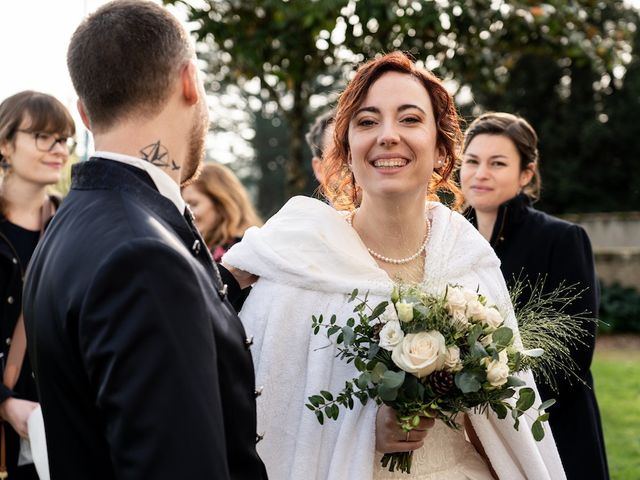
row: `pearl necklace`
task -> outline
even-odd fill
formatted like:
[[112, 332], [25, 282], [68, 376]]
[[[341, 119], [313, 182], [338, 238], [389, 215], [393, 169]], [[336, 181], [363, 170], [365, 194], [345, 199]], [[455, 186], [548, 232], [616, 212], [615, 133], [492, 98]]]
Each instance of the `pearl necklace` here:
[[[406, 264], [416, 259], [425, 251], [431, 235], [431, 228], [429, 220], [427, 218], [426, 224], [427, 230], [423, 242], [415, 253], [411, 256], [399, 259], [396, 259], [384, 256], [372, 250], [371, 248], [367, 247], [369, 254], [380, 261], [391, 264], [398, 265]], [[353, 218], [357, 210], [357, 208], [348, 214], [346, 218], [347, 223], [353, 228]]]

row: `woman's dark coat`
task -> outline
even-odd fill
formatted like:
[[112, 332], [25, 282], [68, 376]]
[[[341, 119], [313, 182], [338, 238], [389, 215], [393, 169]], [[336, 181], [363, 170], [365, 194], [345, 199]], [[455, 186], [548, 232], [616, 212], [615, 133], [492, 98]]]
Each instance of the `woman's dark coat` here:
[[[501, 269], [508, 286], [512, 288], [517, 278], [534, 282], [539, 278], [545, 277], [543, 291], [549, 292], [557, 288], [560, 284], [571, 285], [577, 284], [579, 289], [587, 289], [565, 311], [569, 314], [577, 314], [585, 312], [592, 316], [597, 315], [599, 303], [599, 292], [590, 242], [586, 233], [580, 226], [558, 219], [532, 208], [526, 195], [520, 194], [500, 207], [490, 242], [501, 262]], [[579, 367], [577, 372], [584, 383], [557, 376], [558, 392], [554, 391], [545, 383], [537, 379], [538, 388], [543, 399], [555, 398], [558, 402], [549, 409], [551, 426], [568, 479], [585, 479], [596, 480], [609, 478], [600, 415], [593, 388], [593, 382], [590, 368], [594, 349], [596, 328], [595, 322], [585, 322], [584, 326], [591, 332], [584, 345], [572, 348], [572, 357]], [[471, 208], [465, 213], [468, 219], [477, 227], [475, 211]], [[525, 304], [531, 294], [530, 290], [524, 290], [517, 304]]]

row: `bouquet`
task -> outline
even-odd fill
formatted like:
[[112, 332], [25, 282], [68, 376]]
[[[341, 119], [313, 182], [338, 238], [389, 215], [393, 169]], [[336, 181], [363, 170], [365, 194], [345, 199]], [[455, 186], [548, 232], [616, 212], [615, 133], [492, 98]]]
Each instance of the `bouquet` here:
[[[503, 315], [495, 305], [489, 305], [484, 295], [457, 285], [448, 285], [442, 295], [426, 293], [416, 286], [396, 286], [389, 299], [371, 307], [366, 293], [362, 299], [357, 289], [352, 292], [347, 301], [355, 302], [354, 311], [356, 317], [339, 324], [335, 314], [326, 319], [323, 315], [311, 317], [314, 335], [324, 330], [338, 347], [338, 357], [355, 366], [360, 375], [346, 382], [344, 389], [336, 395], [324, 390], [310, 397], [306, 406], [315, 413], [321, 425], [326, 417], [336, 420], [341, 406], [352, 410], [355, 398], [365, 405], [369, 399], [391, 406], [397, 413], [401, 428], [407, 433], [418, 425], [422, 416], [440, 419], [453, 429], [461, 428], [455, 418], [462, 412], [486, 412], [490, 407], [501, 420], [511, 414], [514, 428], [518, 429], [520, 417], [532, 407], [536, 401], [534, 390], [525, 386], [515, 374], [543, 365], [563, 368], [569, 373], [571, 360], [567, 351], [564, 359], [549, 360], [543, 348], [519, 348], [514, 343], [514, 332], [505, 324]], [[412, 451], [384, 454], [381, 464], [393, 471], [411, 472]], [[537, 406], [537, 416], [531, 426], [532, 436], [539, 441], [544, 437], [543, 423], [550, 417], [546, 411], [556, 400], [551, 399]], [[581, 333], [578, 321], [564, 322], [564, 336], [579, 338]], [[555, 350], [553, 335], [546, 335], [538, 326], [537, 338], [546, 338]], [[550, 318], [550, 302], [543, 302]], [[547, 323], [558, 331], [557, 321]], [[529, 306], [528, 313], [536, 312]]]

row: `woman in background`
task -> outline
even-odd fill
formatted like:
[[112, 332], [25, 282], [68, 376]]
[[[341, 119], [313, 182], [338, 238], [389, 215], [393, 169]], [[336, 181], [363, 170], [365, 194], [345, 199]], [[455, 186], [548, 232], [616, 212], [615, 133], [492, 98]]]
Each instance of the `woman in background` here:
[[0, 415], [4, 421], [4, 441], [2, 447], [6, 453], [6, 468], [12, 480], [38, 478], [32, 462], [23, 465], [19, 458], [21, 447], [20, 437], [28, 438], [27, 420], [37, 405], [37, 392], [26, 348], [21, 306], [23, 276], [45, 226], [60, 202], [59, 198], [48, 194], [47, 189], [61, 179], [62, 169], [74, 148], [75, 125], [67, 109], [54, 96], [32, 91], [24, 91], [9, 97], [0, 104], [0, 164], [2, 175], [0, 191], [0, 273], [1, 311], [0, 326], [3, 379], [0, 389]]
[[230, 247], [241, 239], [247, 229], [252, 226], [261, 226], [262, 222], [251, 203], [247, 192], [239, 180], [229, 168], [217, 163], [210, 163], [205, 165], [197, 180], [182, 189], [182, 193], [185, 200], [192, 209], [196, 225], [200, 231], [215, 261], [219, 262], [223, 255]]
[[[598, 313], [599, 294], [590, 242], [584, 230], [580, 227], [533, 209], [530, 204], [539, 197], [540, 187], [537, 136], [531, 125], [522, 118], [508, 113], [486, 113], [471, 123], [465, 135], [464, 150], [460, 174], [461, 187], [468, 206], [466, 216], [490, 243], [501, 261], [501, 269], [509, 287], [519, 278], [528, 282], [544, 281], [543, 292], [551, 292], [563, 282], [565, 286], [576, 285], [584, 293], [565, 310], [569, 314], [587, 313], [594, 316]], [[558, 401], [550, 410], [550, 424], [568, 479], [609, 479], [599, 412], [594, 392], [590, 368], [595, 342], [596, 324], [591, 322], [584, 325], [591, 333], [584, 343], [572, 346], [572, 356], [578, 367], [577, 373], [583, 382], [559, 376], [555, 379], [558, 387], [557, 392], [539, 378], [537, 384], [543, 400], [554, 398]], [[531, 290], [525, 289], [517, 302], [524, 305], [530, 297]]]

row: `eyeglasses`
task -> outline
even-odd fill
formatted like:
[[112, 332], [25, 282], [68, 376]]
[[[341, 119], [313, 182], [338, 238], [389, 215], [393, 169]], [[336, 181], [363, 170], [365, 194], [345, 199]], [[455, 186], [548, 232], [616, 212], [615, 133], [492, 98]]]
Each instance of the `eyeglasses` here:
[[77, 144], [75, 140], [71, 137], [57, 137], [53, 134], [44, 132], [32, 132], [25, 130], [17, 130], [21, 132], [30, 134], [34, 136], [36, 148], [40, 151], [45, 152], [51, 152], [54, 148], [56, 144], [60, 144], [64, 148], [66, 148], [68, 154], [72, 154], [74, 151]]

